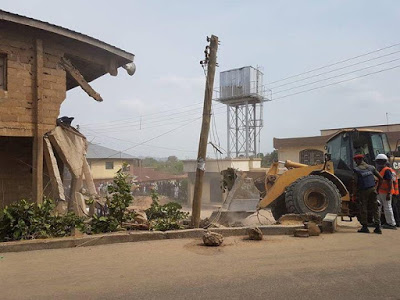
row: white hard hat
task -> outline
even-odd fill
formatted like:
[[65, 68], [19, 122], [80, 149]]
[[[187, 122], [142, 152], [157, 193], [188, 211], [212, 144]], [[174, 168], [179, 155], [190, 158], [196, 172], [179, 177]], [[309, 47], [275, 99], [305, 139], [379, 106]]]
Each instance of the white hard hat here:
[[385, 154], [378, 154], [375, 159], [376, 160], [386, 160], [387, 162], [388, 158]]

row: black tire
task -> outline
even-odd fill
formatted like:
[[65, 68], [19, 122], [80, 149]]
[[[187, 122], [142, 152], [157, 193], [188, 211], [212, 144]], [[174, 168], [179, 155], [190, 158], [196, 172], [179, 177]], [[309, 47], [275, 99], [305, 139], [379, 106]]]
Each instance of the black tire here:
[[303, 213], [313, 213], [323, 217], [328, 213], [332, 213], [336, 214], [340, 212], [341, 208], [341, 197], [339, 191], [334, 183], [324, 177], [316, 175], [310, 175], [308, 176], [302, 177], [294, 182], [286, 189], [285, 198], [286, 206], [288, 213], [302, 214]]
[[286, 214], [287, 214], [287, 210], [285, 202], [285, 198], [281, 196], [275, 201], [273, 206], [271, 207], [271, 211], [273, 216], [276, 221], [278, 221], [280, 217]]

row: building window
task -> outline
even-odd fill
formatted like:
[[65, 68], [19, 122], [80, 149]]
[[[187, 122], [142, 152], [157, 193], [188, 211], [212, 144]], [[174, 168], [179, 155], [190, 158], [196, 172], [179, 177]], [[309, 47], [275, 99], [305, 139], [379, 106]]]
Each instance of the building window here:
[[105, 168], [108, 169], [114, 169], [114, 164], [111, 160], [111, 162], [105, 162]]
[[0, 54], [0, 89], [5, 90], [7, 90], [7, 56], [4, 54]]
[[313, 149], [308, 149], [300, 151], [299, 155], [300, 157], [300, 163], [310, 165], [314, 165], [323, 163], [324, 159], [324, 156], [322, 151]]
[[129, 172], [130, 170], [130, 164], [124, 164], [122, 169], [123, 169], [124, 172]]

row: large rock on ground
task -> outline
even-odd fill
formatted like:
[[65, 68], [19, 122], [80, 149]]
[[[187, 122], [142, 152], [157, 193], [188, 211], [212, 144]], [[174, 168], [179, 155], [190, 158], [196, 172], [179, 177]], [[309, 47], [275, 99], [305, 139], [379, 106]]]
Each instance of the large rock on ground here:
[[206, 231], [203, 236], [203, 241], [204, 245], [209, 246], [220, 246], [223, 242], [224, 239], [222, 235], [220, 234], [209, 231]]
[[311, 222], [304, 222], [304, 225], [306, 229], [308, 229], [310, 237], [311, 236], [319, 236], [321, 232], [321, 231], [319, 227], [316, 223], [309, 221]]
[[263, 238], [263, 234], [259, 227], [252, 227], [247, 229], [247, 233], [249, 237], [250, 240], [262, 240]]

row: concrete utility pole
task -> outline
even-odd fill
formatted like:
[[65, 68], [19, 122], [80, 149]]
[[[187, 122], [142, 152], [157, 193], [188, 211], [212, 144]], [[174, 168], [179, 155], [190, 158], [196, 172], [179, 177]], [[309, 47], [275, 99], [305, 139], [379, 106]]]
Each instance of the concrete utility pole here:
[[213, 35], [207, 40], [210, 41], [210, 46], [206, 48], [205, 52], [206, 54], [206, 59], [200, 63], [207, 64], [207, 74], [205, 92], [203, 111], [203, 115], [198, 152], [196, 175], [192, 208], [192, 226], [198, 229], [200, 222], [201, 202], [202, 194], [203, 178], [205, 170], [205, 165], [207, 149], [208, 138], [210, 126], [210, 122], [212, 101], [213, 89], [215, 73], [218, 44], [218, 37]]

